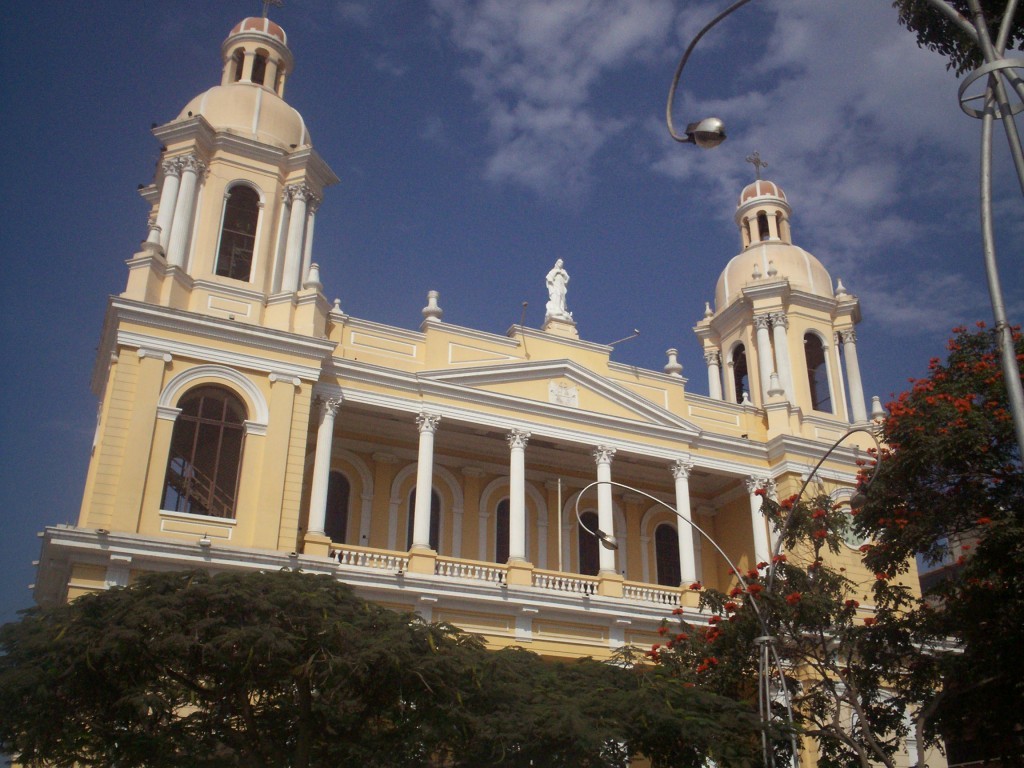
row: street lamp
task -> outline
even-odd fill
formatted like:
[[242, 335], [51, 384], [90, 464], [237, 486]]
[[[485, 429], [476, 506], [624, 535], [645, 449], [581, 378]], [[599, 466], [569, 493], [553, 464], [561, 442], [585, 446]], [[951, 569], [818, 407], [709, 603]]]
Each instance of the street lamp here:
[[705, 149], [710, 149], [718, 146], [727, 138], [723, 121], [716, 117], [710, 117], [688, 124], [685, 132], [681, 135], [675, 131], [672, 110], [675, 94], [682, 72], [694, 48], [702, 37], [721, 20], [751, 0], [738, 0], [718, 15], [700, 30], [687, 47], [678, 65], [669, 91], [666, 109], [666, 120], [669, 133], [674, 140], [681, 143], [690, 143]]

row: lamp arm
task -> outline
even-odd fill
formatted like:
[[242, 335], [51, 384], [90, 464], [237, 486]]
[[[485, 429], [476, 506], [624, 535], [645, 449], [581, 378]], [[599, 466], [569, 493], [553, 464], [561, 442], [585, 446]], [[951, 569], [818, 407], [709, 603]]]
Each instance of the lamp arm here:
[[673, 122], [672, 111], [675, 94], [682, 72], [693, 49], [700, 40], [710, 29], [727, 16], [751, 0], [738, 0], [720, 13], [700, 30], [687, 47], [676, 69], [669, 91], [666, 109], [666, 120], [669, 133], [674, 140], [681, 143], [692, 143], [692, 139], [685, 134], [681, 136], [676, 133]]

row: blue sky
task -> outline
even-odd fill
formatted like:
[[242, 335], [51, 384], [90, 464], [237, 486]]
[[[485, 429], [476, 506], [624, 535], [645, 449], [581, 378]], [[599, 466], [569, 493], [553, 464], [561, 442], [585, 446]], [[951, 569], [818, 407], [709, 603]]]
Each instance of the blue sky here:
[[[732, 216], [739, 191], [754, 175], [744, 158], [757, 149], [792, 202], [793, 241], [816, 255], [863, 303], [858, 345], [866, 392], [887, 399], [942, 352], [951, 326], [990, 318], [977, 225], [979, 125], [957, 107], [957, 82], [938, 55], [918, 49], [886, 0], [760, 0], [739, 11], [704, 38], [686, 70], [677, 107], [678, 123], [715, 113], [726, 121], [730, 138], [714, 152], [674, 144], [663, 129], [664, 99], [685, 42], [725, 4], [694, 0], [377, 0], [370, 2], [291, 1], [270, 14], [286, 28], [297, 65], [284, 95], [305, 117], [316, 148], [342, 179], [328, 191], [317, 217], [315, 252], [327, 293], [350, 314], [407, 328], [418, 328], [428, 289], [440, 291], [445, 321], [500, 333], [519, 320], [526, 300], [526, 325], [541, 325], [546, 297], [543, 277], [556, 258], [563, 258], [572, 278], [567, 299], [583, 339], [606, 343], [642, 331], [616, 348], [613, 360], [660, 370], [668, 347], [678, 347], [691, 392], [707, 394], [706, 368], [691, 330], [740, 240]], [[149, 125], [170, 121], [193, 96], [219, 82], [221, 41], [241, 17], [260, 14], [259, 2], [42, 2], [10, 8], [0, 29], [2, 122], [7, 148], [0, 180], [4, 358], [10, 363], [2, 393], [0, 622], [29, 604], [39, 529], [76, 519], [97, 409], [88, 381], [108, 295], [123, 290], [127, 260], [145, 236], [146, 208], [135, 189], [151, 181], [159, 149]], [[1024, 320], [1024, 206], [1000, 132], [996, 134], [997, 245], [1011, 321]]]

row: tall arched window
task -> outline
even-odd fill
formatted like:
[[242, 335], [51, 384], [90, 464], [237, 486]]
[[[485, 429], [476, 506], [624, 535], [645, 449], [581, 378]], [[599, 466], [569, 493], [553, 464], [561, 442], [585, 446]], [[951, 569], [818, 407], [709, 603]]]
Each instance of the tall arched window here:
[[234, 518], [246, 412], [243, 403], [229, 391], [215, 386], [202, 386], [190, 391], [179, 403], [181, 410], [174, 424], [161, 508], [166, 510], [226, 518]]
[[758, 229], [758, 233], [760, 241], [765, 241], [770, 239], [770, 232], [768, 220], [766, 213], [761, 212], [757, 214]]
[[[578, 537], [579, 573], [583, 575], [598, 575], [600, 568], [599, 543], [597, 537], [583, 528], [579, 526]], [[599, 529], [598, 514], [593, 511], [587, 511], [580, 515], [581, 523], [590, 531], [595, 532]]]
[[350, 489], [350, 484], [347, 478], [341, 472], [333, 471], [329, 475], [325, 522], [325, 533], [333, 542], [342, 543], [346, 542], [349, 513]]
[[[439, 551], [440, 505], [440, 498], [436, 491], [431, 490], [429, 546], [435, 552]], [[409, 495], [407, 534], [407, 550], [412, 548], [414, 525], [414, 515], [416, 495], [416, 488]]]
[[820, 338], [815, 334], [809, 333], [804, 336], [804, 347], [812, 407], [816, 411], [833, 412], [828, 380], [827, 364], [824, 346]]
[[740, 404], [743, 400], [743, 392], [749, 392], [749, 383], [747, 359], [744, 346], [740, 344], [734, 348], [732, 355], [733, 375], [736, 402]]
[[681, 577], [678, 534], [676, 530], [671, 524], [662, 523], [655, 530], [655, 541], [656, 577], [659, 585], [675, 587], [680, 585]]
[[220, 243], [215, 271], [218, 275], [249, 282], [255, 244], [255, 236], [260, 210], [259, 194], [252, 188], [241, 184], [233, 187], [229, 193], [225, 204]]
[[500, 563], [505, 563], [508, 561], [510, 552], [510, 504], [509, 499], [504, 499], [497, 504], [495, 519], [495, 562]]

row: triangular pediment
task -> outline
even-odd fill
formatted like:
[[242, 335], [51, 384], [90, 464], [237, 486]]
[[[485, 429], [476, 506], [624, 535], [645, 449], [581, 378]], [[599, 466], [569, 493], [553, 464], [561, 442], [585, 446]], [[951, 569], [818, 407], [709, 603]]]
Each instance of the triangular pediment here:
[[614, 420], [624, 419], [695, 434], [701, 431], [696, 426], [640, 394], [569, 360], [484, 365], [456, 370], [430, 371], [419, 374], [419, 379], [471, 391], [476, 399], [498, 398], [504, 400], [515, 398], [530, 404], [531, 408], [549, 411], [553, 415], [567, 410], [587, 413]]

